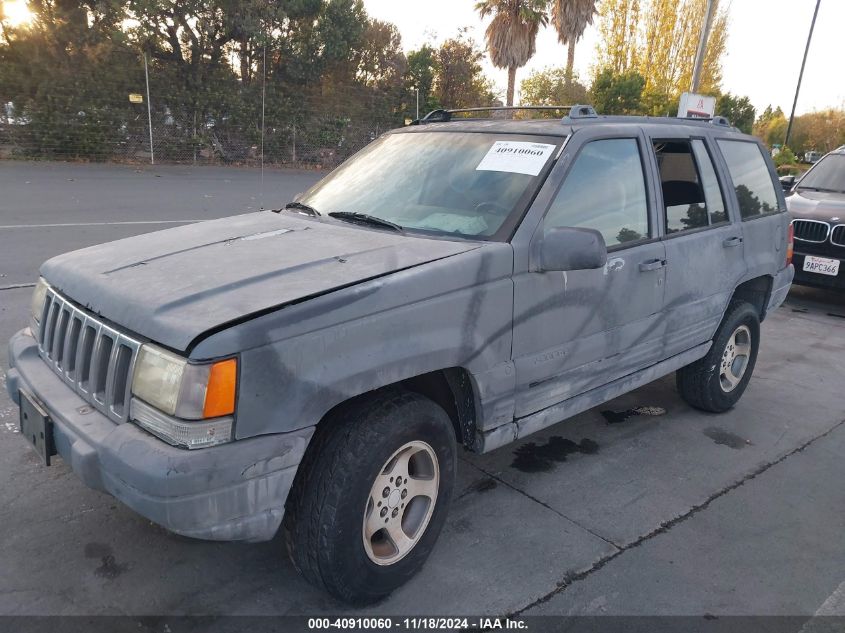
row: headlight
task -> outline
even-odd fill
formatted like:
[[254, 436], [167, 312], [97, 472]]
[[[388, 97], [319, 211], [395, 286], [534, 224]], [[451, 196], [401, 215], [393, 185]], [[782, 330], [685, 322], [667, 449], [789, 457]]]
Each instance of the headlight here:
[[47, 292], [49, 286], [43, 277], [39, 277], [34, 289], [31, 301], [31, 319], [30, 326], [35, 336], [38, 336], [38, 334]]
[[[140, 348], [135, 366], [132, 384], [132, 395], [162, 412], [161, 416], [151, 415], [149, 407], [133, 406], [133, 410], [141, 414], [130, 416], [140, 425], [174, 443], [186, 445], [178, 440], [193, 432], [203, 437], [203, 446], [212, 445], [205, 440], [219, 443], [231, 440], [231, 424], [234, 411], [237, 386], [237, 360], [232, 358], [212, 363], [198, 364], [190, 363], [184, 358], [152, 345], [146, 344]], [[194, 421], [214, 419], [216, 426]], [[203, 430], [213, 429], [213, 438], [208, 437]], [[220, 424], [229, 428], [228, 436]], [[188, 448], [198, 447], [189, 443]]]

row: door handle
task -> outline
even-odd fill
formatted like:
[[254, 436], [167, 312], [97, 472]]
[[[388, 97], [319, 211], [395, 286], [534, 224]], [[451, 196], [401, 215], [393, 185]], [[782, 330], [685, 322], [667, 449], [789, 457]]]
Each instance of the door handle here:
[[658, 259], [653, 259], [639, 263], [639, 270], [643, 272], [658, 270], [666, 265], [666, 260]]
[[734, 247], [741, 245], [743, 241], [743, 237], [733, 237], [723, 240], [723, 247], [727, 248]]

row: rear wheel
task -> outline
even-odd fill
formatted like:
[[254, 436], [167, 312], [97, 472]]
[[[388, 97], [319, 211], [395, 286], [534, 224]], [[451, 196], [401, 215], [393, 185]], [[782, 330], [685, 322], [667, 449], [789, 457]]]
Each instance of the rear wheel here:
[[679, 370], [676, 375], [677, 388], [684, 400], [693, 407], [710, 412], [724, 412], [733, 407], [743, 394], [751, 377], [756, 361], [759, 346], [760, 326], [757, 310], [750, 303], [739, 301], [731, 304], [714, 338], [712, 347], [705, 357]]
[[283, 527], [288, 551], [295, 566], [310, 582], [351, 604], [368, 604], [381, 599], [412, 577], [423, 565], [435, 543], [444, 522], [452, 494], [456, 465], [456, 447], [451, 420], [439, 405], [417, 394], [393, 389], [372, 399], [343, 407], [321, 424], [303, 461], [287, 503]]

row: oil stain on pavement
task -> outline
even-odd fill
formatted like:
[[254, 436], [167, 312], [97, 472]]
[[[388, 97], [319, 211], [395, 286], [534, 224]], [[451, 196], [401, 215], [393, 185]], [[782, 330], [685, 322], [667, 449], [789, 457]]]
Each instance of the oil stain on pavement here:
[[568, 455], [579, 453], [591, 456], [599, 451], [599, 445], [594, 441], [584, 437], [579, 443], [557, 436], [552, 436], [546, 444], [540, 445], [533, 443], [528, 443], [517, 448], [514, 452], [514, 459], [511, 466], [525, 473], [547, 472], [553, 469], [556, 463], [566, 462]]
[[739, 450], [747, 446], [752, 445], [750, 441], [718, 427], [709, 427], [703, 430], [703, 434], [714, 441], [717, 445], [724, 445], [736, 450]]
[[457, 498], [460, 499], [470, 494], [487, 492], [496, 488], [498, 484], [497, 484], [496, 480], [491, 477], [483, 477], [470, 484], [466, 488]]
[[129, 565], [124, 563], [118, 563], [114, 557], [112, 549], [109, 545], [95, 542], [85, 544], [84, 553], [86, 558], [99, 558], [102, 564], [94, 570], [94, 574], [105, 579], [112, 580], [121, 575], [129, 569]]

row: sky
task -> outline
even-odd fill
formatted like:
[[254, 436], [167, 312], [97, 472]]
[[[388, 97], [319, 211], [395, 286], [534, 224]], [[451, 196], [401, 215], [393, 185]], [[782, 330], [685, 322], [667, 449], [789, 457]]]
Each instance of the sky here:
[[[748, 97], [760, 113], [767, 105], [780, 106], [787, 115], [791, 109], [803, 54], [816, 0], [722, 0], [725, 5], [730, 1], [727, 52], [723, 60], [723, 91]], [[796, 109], [799, 114], [831, 107], [845, 107], [845, 55], [841, 42], [845, 34], [845, 0], [822, 0]], [[485, 27], [474, 10], [475, 0], [427, 0], [422, 3], [416, 0], [364, 0], [367, 11], [373, 17], [396, 24], [400, 30], [405, 50], [412, 50], [429, 41], [438, 43], [455, 35], [460, 27], [468, 26], [473, 37], [481, 44]], [[538, 36], [537, 53], [527, 66], [517, 72], [517, 84], [533, 70], [566, 65], [566, 48], [559, 44], [551, 28], [547, 28]], [[598, 40], [597, 28], [591, 26], [576, 47], [576, 72], [585, 79], [589, 79]], [[507, 71], [494, 68], [485, 57], [485, 72], [503, 92], [507, 82]]]

